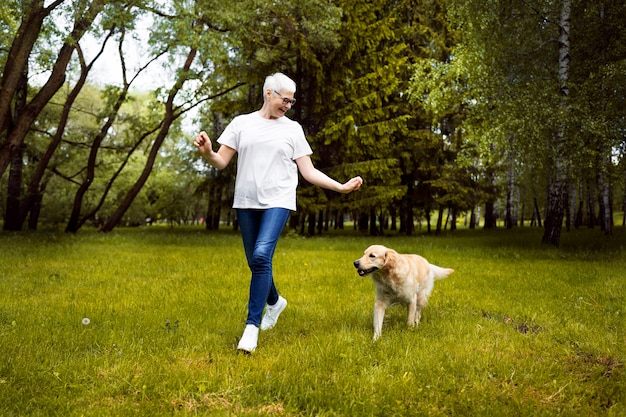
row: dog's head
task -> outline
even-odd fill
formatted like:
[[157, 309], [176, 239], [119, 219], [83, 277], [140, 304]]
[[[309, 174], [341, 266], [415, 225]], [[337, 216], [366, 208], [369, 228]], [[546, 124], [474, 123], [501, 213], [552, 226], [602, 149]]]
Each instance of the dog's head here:
[[363, 256], [354, 262], [354, 265], [359, 275], [364, 276], [368, 275], [389, 266], [392, 261], [393, 263], [395, 251], [384, 246], [380, 245], [372, 245], [365, 250]]

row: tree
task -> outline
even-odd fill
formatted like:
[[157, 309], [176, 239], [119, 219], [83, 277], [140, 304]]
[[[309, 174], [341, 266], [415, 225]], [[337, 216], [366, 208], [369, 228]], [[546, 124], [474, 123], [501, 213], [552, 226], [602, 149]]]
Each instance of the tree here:
[[[619, 72], [607, 69], [620, 67], [624, 49], [623, 38], [615, 34], [623, 32], [624, 8], [610, 2], [599, 4], [585, 2], [536, 2], [532, 4], [514, 1], [497, 5], [481, 0], [471, 0], [456, 4], [451, 10], [452, 20], [462, 28], [462, 38], [452, 54], [462, 73], [466, 75], [470, 111], [462, 123], [466, 139], [478, 142], [489, 138], [496, 155], [507, 155], [506, 169], [516, 174], [505, 188], [511, 192], [515, 188], [527, 190], [528, 205], [536, 207], [533, 211], [535, 218], [540, 218], [536, 188], [544, 186], [547, 191], [544, 243], [558, 245], [562, 225], [580, 224], [583, 204], [587, 205], [590, 220], [594, 218], [595, 206], [600, 205], [606, 222], [610, 222], [610, 183], [615, 174], [610, 152], [619, 144], [619, 124], [607, 120], [622, 121], [624, 116], [614, 112], [612, 106], [623, 102], [624, 90]], [[572, 46], [568, 44], [568, 19], [574, 20], [574, 34], [583, 33]], [[603, 190], [601, 201], [588, 194], [596, 189]], [[516, 178], [532, 182], [526, 185], [516, 184]], [[495, 170], [494, 180], [502, 176]], [[490, 166], [483, 160], [483, 167]]]
[[569, 127], [568, 116], [570, 103], [568, 101], [569, 96], [570, 46], [571, 14], [571, 0], [562, 0], [559, 26], [559, 39], [558, 43], [559, 59], [559, 68], [558, 72], [560, 104], [562, 117], [559, 124], [554, 140], [549, 148], [553, 150], [551, 157], [553, 175], [549, 182], [548, 195], [548, 205], [544, 227], [545, 228], [542, 243], [558, 246], [560, 241], [560, 236], [565, 208], [568, 183], [568, 160], [565, 154], [567, 143], [566, 133]]
[[[50, 98], [42, 96], [43, 92], [53, 93], [58, 86], [59, 79], [65, 80], [66, 71], [62, 71], [63, 77], [59, 77], [62, 68], [67, 67], [73, 50], [77, 51], [81, 70], [79, 78], [65, 104], [65, 108], [47, 152], [39, 161], [39, 168], [31, 179], [28, 195], [24, 200], [21, 221], [25, 218], [27, 212], [40, 201], [40, 182], [58, 145], [65, 135], [67, 122], [73, 102], [85, 83], [85, 78], [97, 56], [89, 65], [84, 62], [80, 42], [81, 35], [91, 28], [94, 34], [105, 33], [102, 47], [113, 34], [119, 31], [120, 71], [121, 89], [107, 88], [113, 101], [106, 113], [101, 115], [102, 124], [89, 145], [91, 149], [80, 185], [76, 191], [72, 212], [66, 230], [74, 233], [88, 220], [93, 218], [104, 203], [108, 192], [129, 158], [143, 140], [154, 131], [154, 125], [139, 133], [140, 140], [136, 142], [104, 188], [99, 203], [83, 213], [83, 202], [97, 175], [96, 168], [103, 144], [116, 122], [117, 115], [128, 94], [129, 88], [137, 75], [162, 55], [169, 52], [175, 71], [177, 53], [187, 44], [199, 43], [212, 57], [213, 67], [219, 67], [219, 61], [228, 55], [229, 45], [219, 40], [206, 42], [207, 37], [196, 37], [197, 32], [189, 33], [185, 24], [175, 25], [184, 22], [192, 24], [198, 15], [179, 3], [178, 15], [169, 15], [157, 9], [149, 9], [152, 14], [161, 18], [157, 23], [161, 29], [153, 33], [153, 41], [160, 46], [154, 49], [146, 64], [129, 77], [122, 49], [126, 30], [132, 30], [139, 9], [147, 7], [142, 3], [131, 4], [126, 2], [108, 3], [105, 8], [98, 0], [81, 5], [92, 13], [78, 11], [79, 21], [58, 54], [48, 82], [36, 93], [32, 103], [45, 106]], [[213, 82], [209, 73], [204, 72], [204, 67], [191, 72], [191, 64], [197, 50], [192, 46], [188, 55], [189, 59], [182, 64], [182, 74], [194, 79], [204, 81], [197, 94], [188, 89], [179, 94], [186, 79], [180, 76], [164, 100], [165, 118], [161, 121], [156, 139], [146, 161], [146, 168], [112, 218], [107, 222], [105, 230], [110, 230], [121, 217], [150, 175], [151, 167], [158, 156], [158, 151], [173, 122], [186, 112], [205, 101], [224, 93], [223, 91], [211, 92], [209, 96], [202, 95], [221, 82]], [[21, 179], [21, 171], [14, 169], [9, 182], [17, 186], [11, 188], [14, 205], [9, 205], [7, 215], [21, 211], [18, 205]], [[23, 142], [19, 135], [25, 131], [15, 131], [13, 121], [4, 148], [9, 149], [8, 144]], [[53, 5], [43, 10], [43, 2], [32, 3], [38, 7], [32, 13], [42, 21], [41, 16], [51, 11]], [[31, 120], [18, 119], [26, 132], [31, 128], [36, 112], [30, 111]], [[95, 22], [96, 10], [106, 10], [98, 22], [103, 30], [90, 25]], [[15, 160], [15, 167], [21, 167], [21, 153]], [[5, 222], [5, 226], [15, 224], [19, 226], [20, 222], [16, 216], [14, 222]], [[27, 34], [41, 35], [30, 26]], [[221, 29], [213, 27], [212, 33], [222, 33]], [[22, 53], [28, 58], [29, 50]], [[181, 100], [181, 104], [175, 103], [175, 99]], [[30, 104], [22, 105], [26, 110]], [[14, 45], [19, 45], [17, 37]], [[176, 36], [168, 37], [177, 32]], [[51, 56], [56, 53], [51, 50]]]
[[[343, 204], [345, 209], [367, 215], [372, 219], [372, 213], [379, 213], [384, 216], [388, 205], [401, 200], [407, 191], [407, 185], [401, 183], [402, 177], [400, 158], [402, 145], [406, 142], [409, 130], [408, 126], [412, 118], [403, 91], [406, 87], [406, 72], [410, 54], [400, 35], [398, 17], [411, 3], [391, 1], [375, 4], [363, 1], [346, 0], [335, 3], [345, 12], [339, 31], [341, 36], [339, 47], [320, 58], [320, 71], [308, 73], [309, 94], [320, 100], [311, 107], [310, 119], [317, 121], [317, 130], [312, 131], [312, 144], [318, 152], [318, 164], [323, 167], [333, 167], [330, 173], [340, 178], [358, 174], [364, 178], [366, 186], [358, 193], [358, 197]], [[377, 234], [379, 229], [370, 226], [370, 234]], [[332, 195], [333, 200], [341, 201], [340, 197]]]
[[86, 63], [80, 47], [78, 45], [77, 50], [80, 63], [80, 74], [77, 81], [66, 98], [62, 111], [59, 117], [59, 121], [44, 154], [39, 159], [37, 167], [30, 180], [20, 210], [20, 215], [19, 224], [15, 228], [20, 228], [30, 213], [29, 229], [34, 230], [37, 228], [38, 219], [41, 202], [45, 188], [45, 184], [42, 184], [46, 171], [55, 152], [60, 144], [66, 130], [72, 108], [79, 94], [82, 90], [86, 82], [90, 69], [102, 54], [107, 41], [105, 41], [93, 60], [89, 64]]
[[45, 8], [43, 0], [32, 0], [24, 4], [24, 17], [13, 42], [6, 61], [0, 86], [0, 177], [2, 177], [15, 153], [19, 151], [32, 124], [44, 107], [65, 82], [67, 67], [78, 42], [82, 37], [104, 7], [104, 2], [97, 0], [80, 2], [74, 10], [75, 19], [73, 28], [67, 39], [61, 47], [48, 79], [30, 101], [21, 108], [19, 114], [14, 112], [11, 107], [15, 100], [15, 95], [24, 89], [19, 87], [27, 81], [23, 74], [28, 74], [28, 62], [32, 50], [41, 32], [41, 28], [44, 20], [64, 0], [56, 0]]
[[[620, 175], [619, 166], [616, 162], [624, 157], [617, 151], [624, 146], [624, 115], [622, 110], [626, 104], [626, 64], [624, 58], [626, 54], [626, 41], [622, 35], [625, 31], [626, 9], [622, 2], [604, 1], [599, 3], [583, 2], [573, 3], [572, 26], [577, 33], [585, 33], [585, 37], [579, 37], [571, 46], [572, 62], [577, 63], [571, 67], [570, 79], [574, 80], [571, 89], [573, 130], [580, 135], [579, 150], [576, 154], [577, 168], [573, 173], [580, 184], [589, 184], [588, 188], [597, 190], [599, 197], [587, 198], [600, 208], [599, 220], [601, 228], [605, 235], [610, 236], [612, 231], [613, 205], [612, 196], [617, 190], [616, 184], [622, 182], [623, 175]], [[587, 216], [587, 224], [593, 227], [595, 221], [590, 212]], [[578, 217], [582, 219], [582, 212]]]

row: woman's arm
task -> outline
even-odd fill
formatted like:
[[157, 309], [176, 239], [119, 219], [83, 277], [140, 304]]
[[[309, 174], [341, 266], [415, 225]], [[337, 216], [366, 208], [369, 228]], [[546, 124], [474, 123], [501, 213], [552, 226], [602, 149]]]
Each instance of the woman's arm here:
[[221, 145], [217, 152], [214, 152], [212, 148], [212, 143], [207, 133], [202, 130], [195, 139], [194, 144], [205, 159], [214, 167], [220, 170], [226, 168], [236, 152], [234, 149], [224, 145]]
[[314, 185], [330, 190], [342, 193], [347, 193], [359, 189], [363, 182], [362, 178], [358, 176], [351, 179], [343, 184], [336, 181], [314, 167], [310, 156], [306, 155], [295, 160], [299, 170], [304, 179]]

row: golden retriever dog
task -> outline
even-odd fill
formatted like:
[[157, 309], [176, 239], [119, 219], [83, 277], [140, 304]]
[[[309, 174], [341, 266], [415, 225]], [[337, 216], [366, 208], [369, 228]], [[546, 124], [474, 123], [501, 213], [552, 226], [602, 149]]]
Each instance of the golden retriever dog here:
[[426, 306], [427, 300], [434, 287], [434, 280], [444, 278], [455, 271], [449, 268], [442, 268], [431, 264], [423, 257], [413, 254], [400, 254], [394, 250], [381, 245], [372, 245], [365, 250], [363, 256], [353, 263], [360, 276], [371, 275], [376, 289], [376, 298], [374, 308], [374, 341], [380, 337], [385, 311], [390, 305], [399, 304], [407, 306], [408, 313], [407, 324], [412, 327], [419, 325], [422, 309]]

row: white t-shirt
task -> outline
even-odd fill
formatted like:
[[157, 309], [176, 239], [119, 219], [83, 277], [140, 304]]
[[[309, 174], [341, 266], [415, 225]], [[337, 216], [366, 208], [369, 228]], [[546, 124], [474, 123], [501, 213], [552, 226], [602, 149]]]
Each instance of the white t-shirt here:
[[235, 149], [238, 153], [237, 170], [233, 208], [260, 209], [280, 207], [296, 211], [296, 190], [298, 182], [298, 172], [295, 159], [313, 153], [300, 124], [284, 116], [276, 119], [264, 119], [258, 111], [236, 117], [232, 120], [218, 139], [218, 143]]

